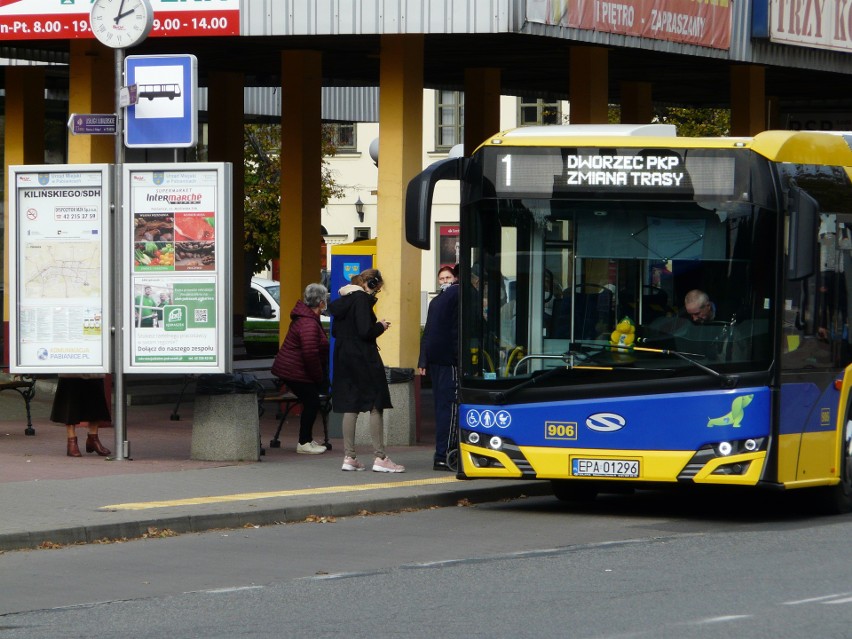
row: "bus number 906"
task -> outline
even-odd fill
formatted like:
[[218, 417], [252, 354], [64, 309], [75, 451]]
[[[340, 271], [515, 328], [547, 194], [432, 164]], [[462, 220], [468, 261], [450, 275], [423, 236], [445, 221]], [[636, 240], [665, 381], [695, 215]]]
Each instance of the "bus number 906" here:
[[577, 426], [576, 422], [545, 422], [545, 439], [554, 440], [577, 440]]

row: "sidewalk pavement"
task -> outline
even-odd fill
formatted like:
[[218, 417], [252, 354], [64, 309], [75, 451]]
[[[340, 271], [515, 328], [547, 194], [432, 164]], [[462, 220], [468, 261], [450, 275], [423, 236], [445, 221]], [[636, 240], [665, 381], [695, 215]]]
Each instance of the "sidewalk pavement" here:
[[[302, 455], [295, 452], [298, 416], [288, 418], [281, 435], [281, 448], [268, 447], [277, 426], [275, 411], [268, 408], [260, 420], [261, 440], [266, 452], [259, 462], [191, 461], [192, 401], [181, 404], [180, 421], [171, 421], [172, 403], [127, 407], [125, 419], [131, 459], [117, 461], [84, 452], [85, 427], [77, 427], [83, 458], [66, 457], [66, 427], [49, 422], [51, 395], [38, 390], [31, 406], [35, 436], [25, 436], [26, 416], [23, 400], [14, 392], [0, 394], [0, 551], [92, 542], [105, 539], [138, 538], [146, 535], [190, 532], [301, 521], [311, 517], [332, 517], [454, 505], [463, 500], [475, 503], [551, 493], [550, 484], [543, 481], [457, 480], [454, 474], [432, 470], [433, 432], [430, 398], [424, 397], [418, 446], [388, 448], [387, 453], [395, 462], [405, 465], [406, 473], [342, 472], [343, 440], [331, 439], [333, 449], [321, 455]], [[101, 429], [100, 440], [114, 451], [114, 429]], [[373, 459], [369, 447], [359, 446], [359, 456], [369, 468]]]

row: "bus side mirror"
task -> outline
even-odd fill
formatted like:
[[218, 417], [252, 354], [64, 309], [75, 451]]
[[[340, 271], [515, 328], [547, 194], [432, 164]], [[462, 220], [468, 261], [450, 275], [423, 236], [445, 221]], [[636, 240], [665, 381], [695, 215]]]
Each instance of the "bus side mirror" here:
[[788, 252], [789, 256], [787, 278], [791, 280], [798, 280], [811, 276], [814, 271], [814, 261], [817, 242], [817, 222], [819, 214], [819, 205], [816, 200], [800, 188], [794, 186], [791, 190], [789, 198], [790, 222], [789, 229]]
[[463, 172], [466, 161], [464, 157], [453, 157], [435, 162], [411, 180], [407, 187], [405, 207], [405, 222], [406, 240], [412, 245], [420, 249], [429, 250], [431, 245], [431, 211], [434, 189], [437, 182], [444, 179], [459, 180]]

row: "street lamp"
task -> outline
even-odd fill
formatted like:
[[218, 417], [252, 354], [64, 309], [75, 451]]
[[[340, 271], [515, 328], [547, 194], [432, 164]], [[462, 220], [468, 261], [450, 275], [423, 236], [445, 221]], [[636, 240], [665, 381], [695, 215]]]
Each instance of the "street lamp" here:
[[355, 203], [355, 209], [359, 219], [359, 222], [362, 223], [364, 222], [364, 204], [362, 200], [361, 200], [359, 196]]

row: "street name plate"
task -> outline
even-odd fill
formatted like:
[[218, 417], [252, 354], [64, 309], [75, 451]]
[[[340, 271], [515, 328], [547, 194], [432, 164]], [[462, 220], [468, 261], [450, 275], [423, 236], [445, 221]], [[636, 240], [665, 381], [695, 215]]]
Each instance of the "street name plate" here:
[[68, 127], [72, 134], [76, 135], [81, 134], [104, 135], [108, 134], [115, 135], [117, 128], [117, 118], [115, 114], [72, 114], [68, 122]]

